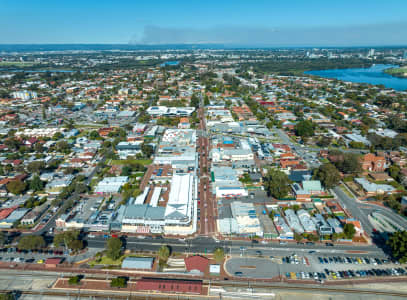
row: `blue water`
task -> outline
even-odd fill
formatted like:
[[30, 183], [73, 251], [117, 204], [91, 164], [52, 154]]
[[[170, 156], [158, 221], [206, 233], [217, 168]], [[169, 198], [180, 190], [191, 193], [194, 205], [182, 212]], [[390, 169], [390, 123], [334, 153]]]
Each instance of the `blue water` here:
[[388, 88], [392, 88], [400, 91], [407, 90], [407, 79], [403, 78], [394, 77], [390, 75], [383, 72], [386, 68], [399, 67], [394, 65], [375, 65], [369, 68], [336, 69], [324, 70], [308, 71], [304, 74], [317, 75], [326, 78], [333, 78], [344, 81], [351, 82], [360, 83], [364, 83], [376, 85], [383, 85]]

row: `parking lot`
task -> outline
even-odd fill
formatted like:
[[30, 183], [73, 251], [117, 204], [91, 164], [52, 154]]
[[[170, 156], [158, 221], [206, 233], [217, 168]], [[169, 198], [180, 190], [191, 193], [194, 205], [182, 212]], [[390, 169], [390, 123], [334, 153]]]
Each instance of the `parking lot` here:
[[407, 270], [405, 265], [401, 265], [396, 261], [392, 261], [388, 259], [366, 255], [332, 256], [322, 256], [317, 253], [298, 255], [294, 253], [287, 256], [262, 256], [258, 253], [258, 257], [248, 256], [233, 257], [226, 262], [225, 268], [230, 275], [236, 277], [259, 278], [272, 278], [278, 276], [282, 276], [291, 279], [313, 280], [321, 282], [327, 280], [334, 280], [354, 278], [366, 278], [390, 276], [401, 276], [407, 274]]
[[38, 264], [44, 263], [47, 258], [59, 256], [58, 257], [64, 256], [64, 252], [60, 250], [35, 250], [33, 251], [19, 250], [15, 248], [4, 248], [0, 250], [0, 262], [4, 262], [27, 263], [40, 263]]

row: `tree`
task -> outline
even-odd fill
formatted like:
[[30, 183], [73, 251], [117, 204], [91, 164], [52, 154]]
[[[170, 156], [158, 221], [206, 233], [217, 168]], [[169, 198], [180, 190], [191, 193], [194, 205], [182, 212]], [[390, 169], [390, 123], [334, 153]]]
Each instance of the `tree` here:
[[10, 181], [6, 186], [7, 190], [11, 193], [17, 195], [18, 195], [25, 191], [27, 187], [27, 185], [26, 183], [21, 181], [22, 180], [12, 180], [14, 181]]
[[346, 153], [344, 154], [340, 152], [339, 153], [335, 153], [336, 158], [334, 162], [334, 164], [338, 169], [339, 170], [344, 173], [357, 173], [361, 171], [361, 163], [359, 157], [359, 155], [354, 153]]
[[14, 293], [8, 292], [6, 293], [1, 293], [0, 296], [0, 300], [14, 300], [16, 299], [13, 294]]
[[300, 234], [296, 232], [294, 232], [294, 237], [295, 241], [300, 242], [303, 240], [303, 236]]
[[151, 145], [144, 143], [142, 143], [141, 148], [142, 152], [145, 157], [150, 158], [151, 156], [154, 152], [153, 147]]
[[121, 173], [122, 176], [130, 176], [132, 172], [132, 170], [131, 166], [130, 166], [127, 165], [123, 167]]
[[290, 190], [290, 183], [291, 183], [287, 175], [283, 172], [275, 169], [270, 169], [266, 176], [264, 183], [267, 191], [269, 195], [271, 195], [276, 198], [280, 199], [285, 197], [287, 195]]
[[36, 143], [34, 146], [34, 148], [35, 152], [40, 153], [42, 153], [44, 150], [44, 148], [42, 144], [40, 143]]
[[68, 281], [69, 285], [78, 285], [80, 283], [81, 277], [80, 275], [78, 275], [70, 277]]
[[394, 179], [397, 181], [401, 180], [400, 179], [400, 176], [401, 168], [397, 165], [394, 164], [390, 166], [388, 170], [389, 171], [389, 175]]
[[58, 234], [55, 235], [53, 241], [55, 247], [58, 247], [62, 245], [67, 249], [75, 250], [79, 250], [83, 248], [83, 243], [81, 247], [79, 247], [79, 243], [77, 242], [79, 235], [79, 231], [73, 230], [72, 231], [68, 231]]
[[88, 185], [85, 184], [80, 182], [76, 182], [75, 185], [75, 193], [81, 194], [86, 193], [90, 190], [89, 189]]
[[356, 230], [353, 224], [349, 223], [348, 223], [344, 225], [344, 234], [347, 239], [353, 239], [354, 236], [356, 232]]
[[123, 277], [118, 277], [116, 278], [112, 278], [110, 284], [111, 287], [124, 288], [127, 286], [127, 278]]
[[207, 95], [205, 95], [204, 100], [204, 106], [208, 106], [210, 103], [210, 101]]
[[7, 239], [7, 238], [4, 232], [2, 231], [0, 231], [0, 245], [4, 245], [6, 243]]
[[44, 161], [34, 161], [30, 163], [29, 163], [27, 167], [27, 170], [31, 173], [39, 173], [43, 170], [45, 169], [45, 165]]
[[387, 246], [388, 244], [391, 249], [393, 257], [397, 259], [402, 263], [406, 263], [407, 261], [407, 231], [398, 231], [391, 234], [387, 242]]
[[116, 237], [112, 237], [108, 239], [106, 245], [106, 255], [113, 260], [115, 260], [119, 258], [121, 254], [121, 251], [122, 243], [120, 239]]
[[214, 259], [217, 261], [215, 262], [221, 263], [223, 260], [225, 255], [224, 250], [225, 249], [218, 247], [220, 248], [216, 248], [213, 253], [214, 257]]
[[44, 239], [42, 236], [32, 235], [27, 235], [29, 236], [24, 236], [20, 239], [18, 244], [18, 248], [22, 250], [30, 250], [43, 248], [46, 244]]
[[66, 153], [68, 150], [69, 152], [70, 146], [67, 141], [63, 140], [61, 141], [59, 141], [56, 145], [56, 147], [58, 151]]
[[52, 140], [53, 139], [54, 140], [58, 140], [62, 138], [63, 138], [63, 134], [60, 132], [56, 132], [53, 136]]
[[159, 260], [165, 262], [167, 261], [170, 255], [170, 248], [168, 246], [164, 245], [162, 245], [159, 250], [158, 253]]
[[83, 249], [84, 245], [83, 246], [83, 241], [79, 240], [80, 239], [76, 239], [74, 240], [69, 244], [69, 248], [75, 252], [79, 251], [79, 250]]
[[312, 242], [314, 242], [318, 241], [318, 236], [313, 234], [309, 234], [307, 237], [308, 240]]
[[92, 131], [91, 133], [90, 131], [89, 137], [90, 139], [95, 140], [99, 139], [101, 138], [98, 132], [99, 131]]
[[38, 175], [35, 175], [32, 180], [31, 180], [29, 184], [29, 188], [35, 192], [39, 191], [43, 189], [43, 183]]
[[329, 189], [334, 187], [340, 183], [341, 177], [339, 172], [336, 167], [332, 164], [328, 163], [326, 163], [322, 165], [315, 171], [315, 176], [322, 182], [325, 188]]
[[314, 127], [312, 122], [308, 120], [302, 120], [297, 123], [294, 128], [297, 136], [306, 137], [312, 137], [314, 134]]

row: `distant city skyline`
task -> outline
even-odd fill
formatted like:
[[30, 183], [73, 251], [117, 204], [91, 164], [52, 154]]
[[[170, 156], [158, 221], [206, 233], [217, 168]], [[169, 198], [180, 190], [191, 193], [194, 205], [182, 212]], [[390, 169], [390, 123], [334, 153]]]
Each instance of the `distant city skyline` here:
[[4, 0], [0, 2], [0, 44], [15, 44], [78, 43], [91, 44], [95, 43], [155, 45], [164, 44], [218, 44], [248, 46], [368, 46], [407, 45], [407, 1], [399, 0], [324, 1], [320, 0], [308, 1], [296, 0], [278, 1], [211, 1], [94, 1], [53, 1], [45, 0], [33, 1], [23, 0], [19, 1]]

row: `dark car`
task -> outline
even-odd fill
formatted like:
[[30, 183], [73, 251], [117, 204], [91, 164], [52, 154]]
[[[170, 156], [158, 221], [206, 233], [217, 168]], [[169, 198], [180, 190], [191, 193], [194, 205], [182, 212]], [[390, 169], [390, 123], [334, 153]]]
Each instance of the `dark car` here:
[[234, 275], [239, 277], [243, 276], [243, 273], [239, 271], [238, 271], [234, 273]]

